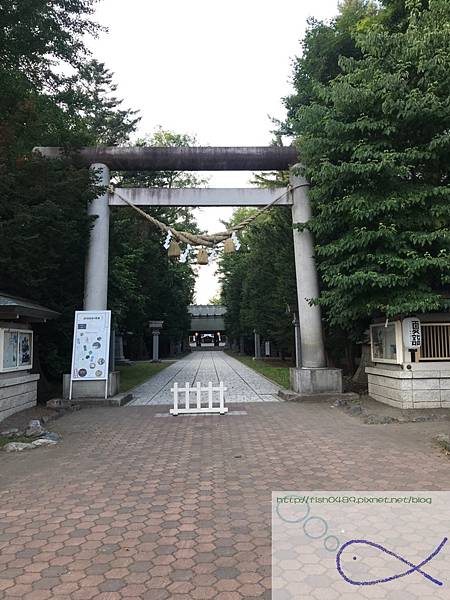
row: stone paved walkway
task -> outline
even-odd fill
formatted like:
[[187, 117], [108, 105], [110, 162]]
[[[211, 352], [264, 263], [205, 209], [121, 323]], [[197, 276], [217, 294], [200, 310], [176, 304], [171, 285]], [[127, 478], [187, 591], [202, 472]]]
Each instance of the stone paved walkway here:
[[279, 387], [237, 360], [220, 351], [206, 352], [192, 352], [192, 353], [171, 365], [143, 384], [133, 390], [134, 399], [129, 405], [162, 405], [173, 404], [173, 395], [170, 390], [176, 381], [183, 387], [187, 381], [193, 386], [198, 382], [206, 386], [210, 381], [215, 385], [223, 381], [227, 390], [225, 394], [225, 403], [236, 402], [280, 401], [277, 395]]
[[120, 600], [130, 598], [145, 600], [231, 600], [270, 599], [270, 503], [272, 490], [395, 490], [450, 489], [450, 462], [430, 441], [433, 434], [450, 430], [448, 423], [415, 423], [399, 425], [367, 425], [324, 403], [260, 403], [245, 404], [246, 416], [207, 416], [156, 418], [159, 406], [85, 409], [62, 418], [51, 427], [64, 436], [59, 445], [17, 455], [0, 454], [0, 598], [28, 600]]

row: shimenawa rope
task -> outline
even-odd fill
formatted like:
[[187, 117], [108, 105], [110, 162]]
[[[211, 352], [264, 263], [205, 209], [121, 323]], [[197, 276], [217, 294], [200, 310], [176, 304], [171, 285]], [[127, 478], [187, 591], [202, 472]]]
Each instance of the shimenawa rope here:
[[225, 231], [212, 234], [195, 234], [185, 231], [180, 231], [160, 221], [144, 211], [123, 196], [111, 185], [107, 188], [109, 193], [116, 196], [151, 223], [165, 233], [171, 232], [173, 237], [180, 242], [194, 246], [204, 246], [212, 248], [230, 238], [235, 233], [242, 230], [250, 224], [262, 214], [274, 206], [277, 202], [297, 188], [308, 186], [308, 183], [296, 186], [288, 186], [285, 192], [276, 198], [271, 202], [239, 223], [230, 228]]

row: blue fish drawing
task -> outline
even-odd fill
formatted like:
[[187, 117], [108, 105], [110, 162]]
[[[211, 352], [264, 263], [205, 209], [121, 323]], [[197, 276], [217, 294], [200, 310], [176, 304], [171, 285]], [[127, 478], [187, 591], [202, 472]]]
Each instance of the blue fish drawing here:
[[[434, 550], [430, 555], [426, 557], [423, 561], [416, 565], [394, 552], [377, 543], [362, 539], [358, 539], [350, 540], [343, 544], [336, 555], [336, 568], [341, 577], [347, 582], [356, 586], [366, 586], [386, 583], [409, 575], [416, 572], [438, 586], [443, 586], [442, 582], [425, 572], [422, 567], [428, 563], [439, 554], [448, 541], [448, 537], [444, 537], [440, 544]], [[387, 555], [396, 559], [409, 568], [405, 570], [385, 578], [359, 581], [349, 578], [344, 571], [341, 558], [344, 551], [348, 548], [352, 547], [355, 552], [360, 546], [368, 546], [374, 548]], [[356, 560], [355, 555], [352, 559]]]

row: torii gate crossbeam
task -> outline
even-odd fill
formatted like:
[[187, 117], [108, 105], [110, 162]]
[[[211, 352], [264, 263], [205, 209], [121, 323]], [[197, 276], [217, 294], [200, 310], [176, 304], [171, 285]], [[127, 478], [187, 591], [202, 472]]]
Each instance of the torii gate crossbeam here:
[[[229, 170], [246, 171], [276, 171], [287, 170], [297, 162], [297, 151], [294, 146], [282, 147], [277, 146], [261, 147], [109, 147], [100, 146], [80, 148], [75, 154], [82, 164], [89, 165], [96, 163], [106, 164], [111, 170], [134, 171], [138, 170], [159, 171], [225, 171]], [[57, 158], [66, 153], [63, 149], [56, 147], [38, 147], [33, 150], [49, 158]]]
[[128, 206], [119, 196], [139, 206], [200, 207], [212, 207], [241, 206], [258, 207], [265, 206], [275, 201], [277, 206], [292, 206], [291, 196], [287, 192], [286, 188], [276, 187], [274, 188], [154, 188], [116, 188], [117, 195], [110, 195], [109, 206]]

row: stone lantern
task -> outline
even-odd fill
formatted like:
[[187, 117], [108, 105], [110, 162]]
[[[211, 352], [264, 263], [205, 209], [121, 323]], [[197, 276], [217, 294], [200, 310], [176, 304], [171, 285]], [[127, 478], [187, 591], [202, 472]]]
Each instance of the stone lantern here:
[[160, 362], [159, 355], [159, 340], [160, 330], [162, 329], [164, 321], [162, 320], [154, 320], [149, 322], [149, 326], [152, 332], [153, 340], [153, 349], [152, 358], [151, 362]]

